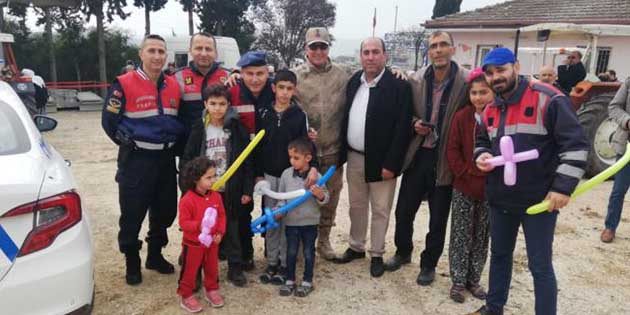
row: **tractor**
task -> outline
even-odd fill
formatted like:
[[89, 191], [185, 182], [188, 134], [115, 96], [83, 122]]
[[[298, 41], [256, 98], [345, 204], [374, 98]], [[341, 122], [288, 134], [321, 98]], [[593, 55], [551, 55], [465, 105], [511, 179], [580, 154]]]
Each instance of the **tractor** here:
[[[630, 36], [630, 26], [620, 25], [592, 25], [564, 23], [543, 23], [520, 28], [516, 38], [516, 51], [523, 50], [527, 52], [528, 48], [519, 48], [518, 44], [520, 33], [531, 32], [536, 32], [538, 41], [543, 42], [542, 53], [542, 62], [538, 65], [549, 64], [554, 64], [557, 58], [561, 57], [564, 53], [575, 49], [581, 51], [583, 56], [582, 61], [587, 71], [587, 75], [584, 81], [580, 82], [571, 90], [570, 97], [579, 120], [587, 136], [590, 144], [586, 176], [591, 177], [599, 173], [611, 165], [616, 161], [616, 155], [612, 141], [617, 126], [608, 115], [608, 106], [622, 83], [617, 82], [600, 82], [596, 75], [597, 63], [598, 40], [600, 36]], [[551, 36], [555, 40], [560, 40], [565, 43], [577, 38], [585, 39], [585, 43], [574, 48], [563, 48], [559, 49], [547, 47], [548, 40]], [[546, 58], [550, 53], [553, 62], [547, 63]]]

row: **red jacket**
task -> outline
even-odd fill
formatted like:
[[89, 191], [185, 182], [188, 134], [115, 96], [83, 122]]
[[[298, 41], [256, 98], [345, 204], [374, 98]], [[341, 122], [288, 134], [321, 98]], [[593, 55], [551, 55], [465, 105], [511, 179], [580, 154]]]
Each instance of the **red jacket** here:
[[447, 157], [448, 165], [454, 176], [453, 183], [453, 187], [465, 195], [478, 200], [484, 200], [485, 184], [485, 174], [476, 168], [474, 161], [474, 154], [476, 134], [478, 130], [478, 126], [474, 116], [475, 110], [474, 106], [469, 105], [460, 109], [456, 112], [452, 121], [447, 144]]
[[198, 246], [200, 245], [198, 237], [201, 232], [200, 226], [206, 210], [209, 206], [217, 209], [217, 215], [216, 222], [211, 231], [211, 235], [219, 234], [224, 235], [226, 228], [226, 216], [221, 195], [217, 192], [209, 191], [204, 197], [193, 190], [189, 190], [181, 199], [179, 205], [179, 224], [183, 232], [183, 244]]

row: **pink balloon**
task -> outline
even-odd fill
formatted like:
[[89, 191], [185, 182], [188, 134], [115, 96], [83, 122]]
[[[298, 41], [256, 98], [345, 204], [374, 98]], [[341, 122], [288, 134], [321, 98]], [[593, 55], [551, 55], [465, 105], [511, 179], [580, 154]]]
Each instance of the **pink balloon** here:
[[516, 163], [517, 163], [529, 160], [537, 159], [539, 156], [538, 150], [535, 149], [521, 152], [515, 154], [512, 138], [508, 136], [503, 136], [500, 140], [500, 151], [502, 155], [488, 159], [488, 163], [494, 166], [504, 166], [504, 182], [507, 186], [511, 186], [515, 185], [517, 172], [516, 171]]
[[210, 232], [212, 228], [216, 224], [217, 210], [212, 207], [208, 207], [205, 211], [204, 216], [202, 220], [202, 225], [201, 229], [202, 231], [198, 237], [199, 241], [206, 247], [210, 247], [212, 243], [213, 238]]

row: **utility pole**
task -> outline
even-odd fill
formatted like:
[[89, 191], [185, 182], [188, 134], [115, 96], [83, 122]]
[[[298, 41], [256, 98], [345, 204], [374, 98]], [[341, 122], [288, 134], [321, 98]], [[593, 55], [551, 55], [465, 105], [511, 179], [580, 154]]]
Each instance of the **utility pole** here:
[[394, 25], [393, 40], [392, 51], [390, 52], [391, 64], [392, 65], [394, 65], [396, 51], [398, 38], [397, 29], [397, 23], [398, 9], [398, 5], [395, 5], [395, 16]]
[[374, 8], [373, 23], [372, 28], [373, 26], [372, 37], [375, 37], [375, 33], [376, 19], [376, 8]]

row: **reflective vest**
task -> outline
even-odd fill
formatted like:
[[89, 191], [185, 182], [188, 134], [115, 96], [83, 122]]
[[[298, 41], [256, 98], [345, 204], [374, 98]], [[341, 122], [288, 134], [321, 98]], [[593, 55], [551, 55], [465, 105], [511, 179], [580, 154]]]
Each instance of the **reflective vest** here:
[[182, 96], [181, 101], [179, 116], [188, 131], [196, 120], [200, 119], [204, 108], [204, 103], [202, 99], [202, 90], [206, 87], [215, 84], [224, 84], [229, 74], [224, 70], [215, 65], [211, 69], [205, 76], [198, 71], [194, 65], [189, 66], [191, 67], [186, 67], [176, 72], [175, 75]]
[[162, 82], [157, 84], [161, 87], [159, 91], [154, 83], [140, 70], [121, 75], [117, 79], [122, 88], [125, 102], [123, 106], [122, 117], [118, 128], [128, 135], [135, 143], [138, 148], [152, 150], [160, 150], [172, 147], [184, 131], [183, 126], [177, 117], [181, 94], [176, 80], [169, 76], [164, 76]]

